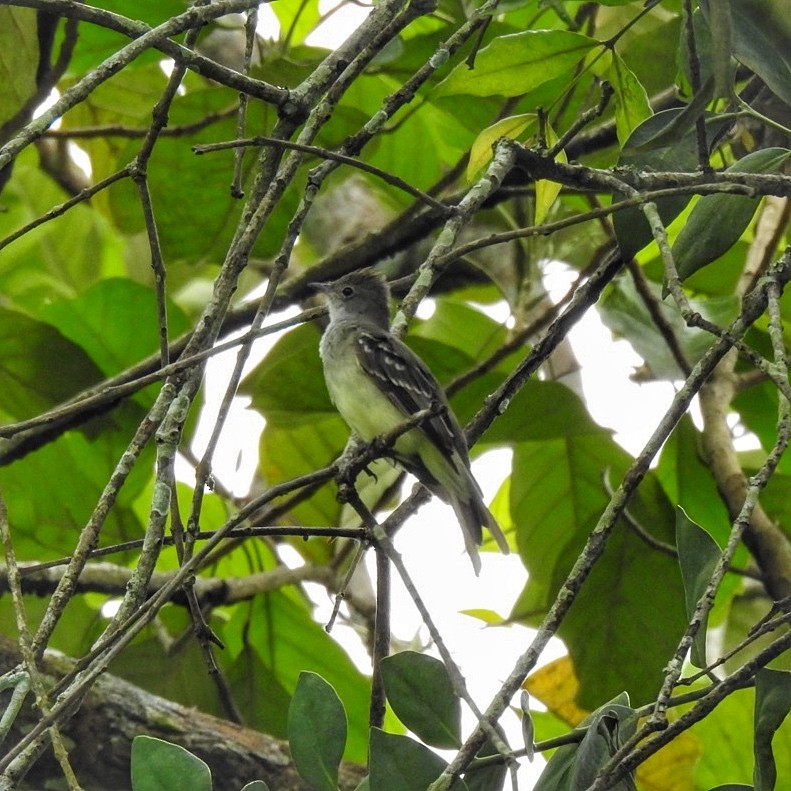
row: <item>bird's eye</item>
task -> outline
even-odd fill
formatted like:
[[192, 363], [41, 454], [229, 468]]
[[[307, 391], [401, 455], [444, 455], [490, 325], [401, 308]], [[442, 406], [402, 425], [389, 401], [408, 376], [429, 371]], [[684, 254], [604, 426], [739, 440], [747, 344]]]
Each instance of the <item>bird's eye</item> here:
[[351, 297], [354, 293], [354, 288], [350, 286], [345, 286], [341, 291], [342, 295], [345, 297]]

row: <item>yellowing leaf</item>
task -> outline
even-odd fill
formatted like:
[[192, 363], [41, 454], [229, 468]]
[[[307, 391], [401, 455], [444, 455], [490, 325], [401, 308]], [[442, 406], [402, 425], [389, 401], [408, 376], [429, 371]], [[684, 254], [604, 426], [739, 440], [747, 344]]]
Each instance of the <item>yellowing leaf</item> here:
[[[638, 767], [637, 776], [639, 787], [645, 791], [693, 791], [695, 766], [701, 752], [700, 741], [694, 736], [687, 732], [681, 734]], [[553, 661], [530, 675], [524, 685], [531, 695], [545, 705], [551, 713], [570, 726], [576, 726], [591, 713], [576, 704], [575, 700], [579, 686], [571, 658], [566, 656]]]
[[534, 672], [526, 680], [524, 686], [531, 695], [545, 705], [549, 711], [570, 726], [574, 727], [586, 717], [590, 712], [577, 705], [575, 699], [579, 689], [579, 683], [570, 657], [566, 656], [555, 660]]
[[[536, 225], [541, 224], [547, 216], [548, 212], [561, 190], [561, 184], [547, 180], [538, 180], [535, 185], [536, 197], [535, 216], [534, 221]], [[552, 146], [558, 139], [556, 134], [552, 128], [547, 123], [546, 128], [546, 136], [548, 145]], [[566, 163], [567, 159], [565, 151], [560, 151], [555, 157], [555, 161]]]
[[525, 135], [526, 130], [530, 129], [530, 134], [534, 133], [537, 126], [537, 116], [534, 112], [505, 118], [483, 130], [472, 144], [470, 157], [466, 172], [468, 180], [472, 181], [493, 157], [493, 147], [497, 140], [504, 137], [516, 140]]
[[637, 775], [639, 786], [644, 791], [692, 791], [695, 787], [695, 767], [702, 751], [701, 742], [689, 732], [683, 732], [649, 758], [638, 768]]

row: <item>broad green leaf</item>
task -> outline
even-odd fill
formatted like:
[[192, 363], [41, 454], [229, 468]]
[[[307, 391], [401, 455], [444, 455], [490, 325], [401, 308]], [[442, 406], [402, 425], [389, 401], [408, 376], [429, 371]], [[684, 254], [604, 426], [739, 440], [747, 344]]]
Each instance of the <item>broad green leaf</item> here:
[[774, 735], [791, 710], [791, 673], [765, 668], [756, 673], [754, 742], [755, 760], [754, 779], [755, 791], [773, 791], [777, 787], [778, 775], [773, 748]]
[[[769, 482], [765, 491], [761, 495], [761, 503], [773, 519], [781, 520], [777, 524], [785, 525], [791, 513], [791, 477], [787, 468], [782, 472], [776, 472]], [[752, 471], [754, 465], [750, 464], [747, 469]]]
[[496, 38], [479, 52], [472, 70], [464, 63], [458, 65], [436, 89], [436, 96], [463, 94], [475, 96], [517, 96], [528, 93], [551, 79], [564, 75], [582, 60], [591, 50], [600, 45], [596, 40], [578, 33], [561, 30], [532, 30]]
[[[653, 139], [675, 120], [681, 111], [673, 109], [660, 112], [648, 118], [636, 128], [628, 138], [618, 162], [619, 166], [641, 170], [694, 172], [698, 162], [696, 140], [693, 134], [687, 134], [665, 147], [643, 150], [640, 146]], [[638, 206], [615, 213], [613, 221], [617, 239], [625, 259], [629, 259], [653, 239], [647, 220]], [[689, 200], [688, 196], [680, 195], [659, 199], [655, 203], [665, 226], [684, 209]], [[614, 199], [622, 199], [621, 194]]]
[[[92, 435], [100, 425], [103, 430], [96, 436], [87, 437], [85, 432], [71, 431], [28, 454], [22, 459], [0, 469], [0, 482], [14, 529], [16, 548], [21, 557], [34, 557], [41, 560], [70, 555], [73, 551], [75, 531], [84, 528], [129, 439], [114, 432], [115, 417], [89, 424]], [[128, 487], [121, 489], [116, 507], [110, 511], [102, 531], [102, 542], [124, 541], [142, 536], [143, 528], [130, 504], [149, 475], [154, 456], [148, 450], [134, 468]], [[39, 490], [45, 481], [47, 497], [31, 497], [31, 493]]]
[[719, 785], [715, 788], [710, 789], [710, 791], [753, 791], [753, 786], [751, 785], [728, 783], [723, 785]]
[[[113, 674], [158, 696], [186, 707], [193, 707], [218, 717], [228, 716], [217, 690], [213, 685], [195, 684], [195, 679], [205, 672], [205, 655], [197, 641], [185, 641], [174, 653], [162, 645], [161, 634], [178, 635], [192, 628], [189, 612], [180, 607], [166, 608], [160, 613], [158, 627], [163, 631], [158, 634], [149, 629], [142, 631], [113, 662]], [[224, 675], [246, 718], [245, 696], [232, 674], [223, 666]], [[162, 554], [162, 569], [178, 568], [174, 549], [166, 548]], [[215, 611], [208, 621], [210, 628], [221, 634], [224, 618]], [[267, 690], [256, 697], [258, 701], [266, 700], [267, 708], [273, 706], [271, 692]], [[227, 660], [221, 651], [217, 653], [219, 662]], [[106, 625], [101, 618], [94, 628]], [[133, 554], [131, 560], [137, 560]]]
[[[727, 0], [730, 22], [731, 45], [734, 56], [759, 76], [775, 94], [786, 103], [791, 103], [791, 25], [784, 0]], [[701, 7], [706, 15], [710, 17], [710, 0], [701, 0]]]
[[509, 404], [498, 420], [486, 431], [482, 440], [483, 444], [499, 443], [508, 444], [525, 440], [535, 440], [581, 436], [599, 436], [604, 438], [611, 432], [594, 423], [579, 397], [564, 385], [551, 381], [539, 381], [531, 379], [519, 392]]
[[[720, 638], [717, 643], [719, 653], [724, 656], [730, 656], [722, 666], [723, 672], [728, 673], [736, 671], [746, 662], [752, 660], [778, 637], [777, 631], [754, 636], [744, 648], [744, 637], [755, 630], [755, 625], [764, 622], [767, 617], [767, 605], [765, 601], [757, 600], [751, 595], [751, 582], [737, 577], [739, 583], [734, 594], [725, 602], [726, 618], [720, 620], [721, 629], [718, 634]], [[786, 652], [772, 662], [772, 668], [778, 670], [791, 670], [791, 656]], [[735, 561], [739, 567], [749, 567], [749, 556]], [[727, 575], [732, 579], [738, 575]]]
[[[370, 791], [424, 791], [441, 773], [448, 764], [441, 757], [420, 743], [408, 737], [389, 733], [373, 727], [370, 733], [369, 785]], [[459, 780], [450, 787], [455, 791], [467, 791], [467, 787], [463, 780]]]
[[569, 791], [571, 779], [576, 758], [576, 745], [562, 745], [552, 754], [537, 781], [532, 791]]
[[[66, 214], [40, 225], [0, 251], [0, 291], [4, 297], [6, 307], [18, 307], [35, 312], [54, 301], [75, 296], [99, 278], [124, 274], [123, 260], [123, 245], [106, 221], [94, 210], [84, 203], [72, 207]], [[68, 194], [40, 169], [34, 149], [28, 148], [15, 160], [12, 178], [2, 193], [3, 212], [0, 216], [0, 236], [22, 228], [69, 198]]]
[[337, 414], [331, 402], [324, 382], [322, 368], [318, 350], [320, 334], [313, 324], [303, 324], [283, 335], [274, 345], [264, 359], [242, 383], [241, 391], [251, 395], [254, 407], [264, 415], [268, 423], [280, 426], [289, 426]]
[[382, 664], [382, 676], [388, 700], [395, 713], [404, 725], [428, 745], [439, 748], [457, 748], [460, 744], [460, 722], [461, 714], [460, 701], [454, 690], [446, 668], [442, 662], [436, 658], [410, 651], [402, 651], [387, 657]]
[[[698, 739], [701, 746], [695, 777], [695, 788], [709, 789], [724, 783], [745, 784], [752, 788], [755, 757], [753, 739], [749, 737], [755, 732], [755, 694], [753, 689], [745, 689], [733, 693], [720, 703], [715, 711], [692, 727], [691, 735]], [[774, 734], [773, 748], [778, 777], [784, 782], [791, 774], [791, 720], [787, 719]], [[724, 744], [728, 745], [728, 750], [721, 750]], [[784, 787], [778, 786], [777, 791]]]
[[[494, 761], [470, 768], [464, 775], [464, 782], [469, 791], [492, 791], [492, 789], [506, 789], [505, 780], [508, 774], [508, 768], [505, 757], [501, 757], [500, 761]], [[486, 758], [500, 754], [498, 750], [494, 745], [491, 737], [487, 737], [483, 745], [477, 754], [475, 758]], [[504, 743], [508, 741], [502, 727], [495, 726], [498, 734]]]
[[[586, 581], [580, 595], [585, 607], [572, 607], [558, 632], [571, 654], [580, 683], [579, 704], [591, 710], [603, 699], [626, 688], [635, 700], [645, 702], [656, 694], [667, 658], [675, 648], [685, 622], [683, 588], [674, 559], [649, 548], [627, 525], [619, 525], [610, 537], [605, 551]], [[609, 500], [602, 477], [604, 470], [612, 486], [616, 486], [631, 460], [605, 433], [519, 443], [515, 446], [511, 487], [511, 508], [519, 550], [529, 574], [527, 585], [514, 606], [511, 616], [533, 626], [548, 609]], [[629, 506], [630, 515], [655, 537], [669, 544], [673, 539], [674, 513], [652, 474], [647, 476]]]
[[624, 146], [634, 130], [643, 122], [653, 114], [646, 91], [633, 72], [614, 50], [611, 55], [611, 62], [609, 67], [602, 76], [611, 84], [615, 92], [615, 115], [618, 140]]
[[211, 791], [212, 787], [211, 773], [206, 763], [183, 747], [149, 736], [141, 735], [135, 737], [132, 743], [131, 764], [131, 778], [133, 791]]
[[537, 128], [537, 115], [533, 113], [527, 113], [501, 119], [481, 132], [472, 144], [466, 173], [468, 181], [473, 181], [484, 167], [488, 165], [493, 156], [493, 146], [500, 138], [505, 137], [516, 140], [532, 136]]
[[277, 3], [271, 6], [280, 24], [280, 41], [287, 41], [292, 45], [302, 44], [306, 38], [321, 20], [318, 0], [310, 0], [296, 4]]
[[343, 704], [332, 686], [316, 673], [304, 672], [300, 674], [289, 709], [288, 724], [290, 750], [296, 767], [302, 778], [322, 791], [335, 791], [338, 787], [338, 771], [343, 754], [347, 735], [347, 721]]
[[[576, 756], [570, 777], [569, 791], [583, 791], [592, 784], [597, 774], [608, 762], [622, 745], [634, 734], [637, 718], [633, 709], [628, 706], [628, 697], [625, 693], [614, 700], [619, 702], [610, 703], [595, 712], [582, 723], [588, 727], [585, 734], [577, 749]], [[628, 775], [612, 787], [618, 791], [635, 791], [636, 787], [632, 776]]]
[[700, 525], [719, 542], [725, 543], [730, 532], [731, 524], [727, 510], [720, 498], [711, 471], [701, 458], [700, 451], [701, 435], [690, 417], [684, 416], [663, 446], [656, 469], [656, 475], [670, 501], [682, 509], [692, 521]]
[[[65, 130], [115, 123], [142, 132], [150, 124], [151, 110], [161, 96], [168, 79], [155, 59], [150, 59], [136, 60], [134, 69], [124, 69], [98, 85], [84, 100], [64, 115], [61, 127]], [[98, 136], [80, 140], [81, 149], [89, 156], [93, 178], [98, 180], [108, 176], [129, 162], [140, 147], [140, 140], [129, 141], [128, 137]], [[109, 197], [107, 192], [100, 192], [93, 204], [105, 212]], [[139, 213], [140, 208], [136, 190], [130, 182], [127, 188], [129, 196], [135, 195], [130, 211]], [[97, 26], [86, 26], [86, 35], [90, 37], [93, 33], [87, 32]], [[110, 33], [117, 47], [119, 41], [116, 34]], [[135, 214], [137, 228], [141, 223], [141, 218]], [[83, 38], [81, 29], [80, 42]]]
[[[248, 669], [240, 668], [239, 683], [255, 683], [256, 694], [245, 697], [247, 714], [253, 727], [263, 715], [272, 719], [276, 713], [285, 721], [284, 701], [295, 693], [300, 673], [306, 670], [318, 674], [336, 690], [346, 709], [349, 724], [345, 759], [364, 763], [367, 750], [367, 720], [370, 696], [370, 680], [361, 673], [343, 650], [313, 618], [310, 605], [287, 588], [256, 597], [249, 605], [235, 607], [220, 635], [226, 646], [229, 660], [250, 665], [250, 660], [244, 658], [251, 652], [258, 666], [252, 678]], [[270, 686], [275, 694], [271, 704], [278, 712], [265, 712]], [[275, 732], [274, 735], [285, 736], [285, 732]]]
[[[683, 374], [678, 362], [658, 328], [645, 303], [631, 280], [620, 279], [606, 290], [598, 306], [604, 322], [617, 336], [627, 338], [634, 349], [643, 358], [653, 377], [674, 381], [682, 378]], [[659, 311], [667, 325], [672, 328], [686, 359], [693, 365], [713, 343], [710, 334], [704, 331], [688, 328], [671, 302], [661, 302], [661, 286], [651, 282], [647, 285], [657, 298]], [[729, 323], [738, 315], [739, 302], [734, 296], [690, 300], [695, 309], [710, 320], [722, 325]]]
[[33, 9], [2, 7], [0, 11], [0, 67], [0, 125], [15, 116], [25, 103], [32, 98], [36, 90], [35, 74], [39, 61], [39, 49], [37, 35], [37, 20], [36, 13]]
[[[399, 134], [389, 138], [388, 145], [375, 145], [366, 149], [365, 158], [367, 162], [403, 179], [417, 188], [428, 189], [467, 153], [473, 141], [482, 128], [491, 123], [495, 111], [487, 101], [465, 104], [463, 118], [456, 117], [453, 107], [435, 101], [433, 92], [416, 108], [401, 116], [399, 122]], [[347, 90], [336, 114], [339, 126], [332, 126], [337, 133], [356, 134], [369, 118], [379, 112], [385, 98], [402, 86], [401, 78], [384, 73], [366, 75], [364, 79], [358, 80]], [[401, 191], [388, 188], [388, 197], [399, 205], [405, 206], [414, 200]], [[339, 145], [343, 138], [333, 135], [331, 146]], [[382, 186], [382, 182], [376, 179], [375, 185]], [[414, 145], [419, 139], [421, 146]]]
[[[702, 196], [694, 207], [686, 223], [672, 247], [672, 251], [679, 275], [683, 279], [715, 260], [734, 244], [746, 229], [758, 205], [760, 198], [723, 193]], [[752, 152], [727, 169], [727, 173], [770, 173], [779, 171], [790, 155], [791, 151], [784, 148], [770, 148]]]
[[103, 377], [95, 364], [81, 348], [48, 324], [37, 321], [20, 312], [0, 308], [0, 410], [17, 420], [29, 418], [62, 402], [81, 390], [97, 383]]
[[[693, 10], [692, 19], [695, 41], [695, 52], [700, 83], [705, 85], [713, 75], [711, 31], [699, 6]], [[679, 53], [677, 58], [681, 72], [678, 79], [681, 85], [683, 95], [689, 96], [693, 93], [692, 82], [692, 63], [685, 36], [680, 36], [678, 46]]]
[[[777, 388], [769, 382], [756, 384], [735, 396], [732, 405], [747, 430], [754, 432], [763, 447], [767, 452], [775, 445], [777, 432], [778, 394]], [[777, 484], [778, 488], [774, 490], [770, 496], [773, 503], [773, 511], [781, 516], [787, 512], [788, 505], [782, 501], [787, 483], [783, 478], [791, 473], [791, 459], [783, 455], [778, 466], [778, 473], [771, 478], [768, 485], [770, 489]], [[754, 348], [760, 348], [764, 355], [771, 357], [772, 353], [766, 334], [753, 331], [746, 338]], [[756, 468], [763, 460], [758, 462], [751, 461], [748, 465]], [[764, 497], [762, 492], [762, 505]]]
[[[684, 583], [687, 617], [691, 618], [710, 580], [712, 574], [722, 554], [718, 545], [706, 531], [690, 519], [679, 507], [676, 513], [676, 540], [682, 577]], [[706, 667], [706, 644], [708, 617], [708, 612], [703, 618], [691, 648], [691, 662], [700, 669]]]
[[[114, 278], [97, 282], [72, 300], [61, 300], [45, 307], [39, 312], [43, 318], [86, 351], [106, 375], [116, 374], [159, 350], [159, 338], [156, 297], [154, 291], [129, 279]], [[167, 303], [169, 337], [174, 338], [187, 331], [189, 324], [183, 312], [171, 302]]]
[[[129, 42], [128, 38], [101, 25], [91, 24], [81, 24], [80, 30], [74, 54], [69, 64], [68, 74], [81, 74], [95, 67], [101, 62], [112, 55]], [[155, 3], [146, 3], [136, 7], [133, 14], [127, 0], [97, 0], [93, 6], [154, 26], [185, 11], [185, 7], [181, 0], [159, 0]], [[161, 60], [163, 56], [155, 50], [149, 49], [125, 68], [135, 70]]]
[[[628, 706], [628, 697], [623, 693], [586, 717], [575, 730], [582, 732], [581, 742], [562, 746], [555, 750], [541, 774], [533, 791], [582, 791], [590, 785], [596, 773], [607, 761], [623, 742], [633, 733], [636, 720], [633, 709]], [[634, 789], [634, 782], [628, 777], [613, 787], [619, 791]]]
[[[190, 135], [164, 136], [157, 142], [148, 171], [148, 185], [160, 243], [166, 265], [222, 260], [231, 240], [242, 210], [241, 202], [230, 195], [230, 175], [233, 171], [233, 152], [222, 151], [196, 156], [191, 145], [231, 139], [235, 133], [235, 120], [224, 117], [215, 123], [198, 129]], [[158, 62], [154, 60], [146, 68], [122, 72], [97, 88], [86, 102], [64, 117], [74, 126], [89, 126], [99, 123], [122, 123], [133, 128], [145, 128], [149, 124], [152, 109], [161, 96], [167, 82]], [[222, 113], [233, 100], [229, 92], [188, 73], [184, 81], [185, 90], [176, 97], [170, 109], [169, 120], [172, 125], [187, 126], [199, 122], [209, 114]], [[146, 232], [138, 188], [131, 180], [125, 178], [97, 196], [96, 204], [120, 231], [129, 236]], [[141, 145], [139, 138], [89, 138], [85, 144], [96, 178], [106, 176], [133, 161]], [[279, 203], [270, 220], [269, 233], [261, 235], [255, 246], [256, 255], [269, 255], [280, 245], [278, 231], [282, 229], [295, 205], [296, 193], [287, 192], [288, 197]], [[254, 129], [267, 126], [269, 110], [265, 103], [250, 103], [248, 121]], [[253, 156], [244, 159], [244, 175], [252, 166]], [[200, 201], [189, 198], [200, 194]]]
[[[457, 298], [437, 298], [434, 312], [429, 320], [416, 322], [411, 325], [407, 339], [409, 343], [421, 339], [430, 339], [436, 342], [437, 350], [428, 345], [421, 346], [421, 352], [441, 382], [446, 382], [458, 375], [458, 366], [473, 363], [496, 352], [507, 338], [507, 331], [501, 323], [494, 320], [484, 312]], [[458, 355], [456, 366], [442, 363], [449, 349], [467, 356], [466, 360]]]

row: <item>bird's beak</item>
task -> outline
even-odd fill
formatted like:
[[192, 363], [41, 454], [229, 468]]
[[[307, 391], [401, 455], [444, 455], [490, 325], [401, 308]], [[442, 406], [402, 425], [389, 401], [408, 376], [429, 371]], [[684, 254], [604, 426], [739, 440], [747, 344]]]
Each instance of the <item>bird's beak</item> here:
[[331, 283], [319, 282], [311, 282], [307, 284], [308, 288], [322, 293], [326, 293], [331, 287]]

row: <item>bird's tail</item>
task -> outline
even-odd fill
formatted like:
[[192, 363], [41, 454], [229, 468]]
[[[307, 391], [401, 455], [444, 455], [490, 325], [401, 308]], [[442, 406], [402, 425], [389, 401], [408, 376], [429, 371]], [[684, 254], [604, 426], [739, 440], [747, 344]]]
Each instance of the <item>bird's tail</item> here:
[[494, 517], [486, 506], [477, 490], [477, 485], [475, 490], [467, 490], [476, 495], [465, 501], [457, 497], [453, 497], [451, 504], [462, 529], [466, 551], [470, 557], [476, 576], [480, 573], [481, 564], [478, 547], [482, 542], [482, 526], [486, 526], [503, 554], [510, 554], [510, 548], [506, 539]]

